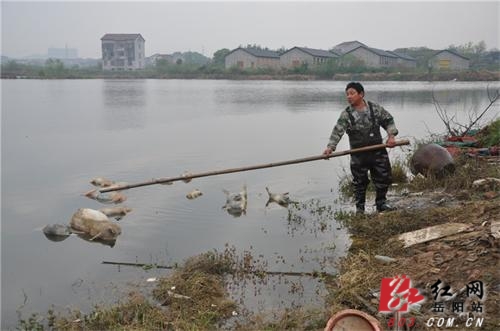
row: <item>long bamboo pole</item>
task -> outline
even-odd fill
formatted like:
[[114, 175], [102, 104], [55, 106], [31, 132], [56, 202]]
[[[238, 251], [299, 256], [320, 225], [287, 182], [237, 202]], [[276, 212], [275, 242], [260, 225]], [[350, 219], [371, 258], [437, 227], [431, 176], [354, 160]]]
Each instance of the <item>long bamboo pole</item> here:
[[[102, 193], [106, 192], [122, 190], [151, 185], [168, 183], [176, 181], [185, 180], [196, 178], [239, 172], [261, 169], [308, 162], [320, 160], [327, 160], [331, 158], [340, 156], [362, 152], [372, 151], [389, 147], [385, 144], [379, 144], [342, 151], [334, 152], [329, 155], [321, 155], [296, 159], [284, 161], [265, 164], [219, 170], [200, 173], [174, 177], [153, 179], [149, 181], [119, 186], [114, 186], [103, 188], [99, 190]], [[410, 144], [409, 140], [401, 140], [396, 142], [395, 146], [401, 146]]]

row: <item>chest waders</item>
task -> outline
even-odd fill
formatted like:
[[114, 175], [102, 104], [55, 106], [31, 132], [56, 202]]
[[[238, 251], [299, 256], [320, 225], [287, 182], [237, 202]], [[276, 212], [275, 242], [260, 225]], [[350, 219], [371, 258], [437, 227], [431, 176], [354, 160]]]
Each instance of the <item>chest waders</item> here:
[[[386, 196], [388, 188], [392, 181], [391, 167], [386, 149], [381, 149], [376, 151], [366, 152], [351, 154], [351, 159], [350, 166], [353, 177], [353, 181], [356, 205], [356, 209], [358, 213], [363, 213], [365, 209], [366, 190], [369, 183], [368, 170], [372, 180], [376, 189], [376, 201], [377, 210], [381, 211], [386, 209]], [[382, 143], [382, 137], [380, 131], [380, 125], [377, 121], [374, 114], [372, 103], [368, 101], [371, 120], [371, 126], [367, 127], [357, 126], [355, 119], [352, 113], [348, 111], [351, 125], [346, 131], [349, 137], [350, 144], [351, 148], [357, 148]]]

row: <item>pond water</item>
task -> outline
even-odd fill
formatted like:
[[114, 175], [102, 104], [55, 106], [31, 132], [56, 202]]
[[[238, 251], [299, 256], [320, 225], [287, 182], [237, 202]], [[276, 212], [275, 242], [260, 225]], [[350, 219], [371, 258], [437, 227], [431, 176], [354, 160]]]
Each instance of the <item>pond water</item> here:
[[[73, 235], [61, 242], [48, 241], [41, 230], [46, 224], [67, 223], [78, 208], [98, 209], [106, 206], [81, 195], [92, 188], [89, 181], [97, 176], [134, 183], [161, 177], [177, 176], [186, 171], [194, 173], [281, 161], [322, 154], [335, 121], [346, 104], [344, 94], [345, 82], [225, 81], [198, 80], [2, 80], [1, 225], [2, 329], [15, 327], [19, 310], [25, 317], [33, 312], [45, 314], [50, 307], [60, 312], [79, 308], [88, 309], [95, 304], [114, 302], [133, 287], [152, 287], [147, 278], [168, 274], [165, 269], [144, 270], [140, 268], [105, 265], [103, 261], [168, 264], [181, 263], [188, 257], [209, 251], [235, 248], [237, 255], [247, 252], [265, 262], [269, 271], [309, 272], [315, 270], [335, 272], [334, 262], [347, 251], [349, 243], [348, 233], [334, 220], [312, 215], [293, 218], [287, 209], [274, 204], [267, 207], [266, 185], [273, 192], [289, 192], [291, 198], [306, 205], [327, 207], [333, 210], [351, 210], [352, 206], [338, 202], [339, 178], [349, 171], [349, 157], [341, 157], [323, 161], [195, 179], [190, 183], [177, 182], [172, 186], [154, 185], [123, 191], [128, 199], [122, 204], [133, 208], [132, 212], [119, 222], [122, 232], [114, 247], [88, 242]], [[444, 127], [436, 114], [433, 94], [442, 107], [464, 119], [472, 110], [482, 111], [488, 103], [486, 83], [366, 82], [365, 87], [367, 99], [380, 103], [394, 115], [402, 139], [422, 138], [432, 132], [444, 132]], [[233, 296], [251, 310], [320, 304], [321, 284], [304, 277], [282, 282], [272, 276], [265, 284], [235, 285]], [[246, 215], [234, 218], [222, 208], [226, 198], [222, 190], [238, 191], [247, 186], [249, 199]], [[200, 189], [204, 195], [194, 200], [185, 199], [185, 195], [194, 188]], [[399, 148], [390, 151], [391, 159], [403, 154], [405, 150]], [[343, 137], [338, 150], [348, 149], [347, 137]], [[496, 104], [487, 117], [498, 115]], [[291, 283], [303, 291], [290, 290]]]

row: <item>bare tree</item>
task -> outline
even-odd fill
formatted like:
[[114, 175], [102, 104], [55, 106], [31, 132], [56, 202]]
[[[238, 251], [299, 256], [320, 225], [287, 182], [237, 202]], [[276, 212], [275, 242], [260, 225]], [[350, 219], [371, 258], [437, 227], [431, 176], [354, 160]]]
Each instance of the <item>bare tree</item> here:
[[500, 93], [499, 89], [491, 89], [488, 85], [487, 92], [488, 98], [490, 102], [484, 110], [479, 114], [476, 112], [470, 112], [468, 115], [469, 119], [469, 123], [465, 124], [460, 123], [456, 119], [456, 115], [450, 115], [447, 110], [440, 105], [433, 92], [432, 97], [434, 106], [439, 117], [445, 126], [448, 134], [451, 136], [462, 136], [467, 135], [470, 131], [480, 120], [483, 116], [491, 107], [494, 103], [500, 99]]

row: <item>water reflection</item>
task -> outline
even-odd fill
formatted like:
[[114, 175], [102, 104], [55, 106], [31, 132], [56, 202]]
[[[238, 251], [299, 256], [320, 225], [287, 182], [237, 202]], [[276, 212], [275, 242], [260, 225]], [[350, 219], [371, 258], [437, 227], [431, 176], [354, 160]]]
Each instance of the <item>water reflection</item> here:
[[71, 230], [69, 226], [61, 224], [53, 224], [49, 225], [46, 225], [42, 230], [47, 239], [51, 241], [58, 242], [62, 241], [68, 238], [71, 234]]
[[[343, 110], [347, 104], [345, 97], [345, 82], [262, 82], [262, 84], [255, 84], [255, 82], [239, 82], [238, 84], [217, 86], [215, 90], [215, 99], [217, 103], [229, 107], [220, 107], [216, 111], [246, 114], [247, 105], [251, 109], [252, 113], [269, 111], [284, 106], [288, 111], [297, 112], [316, 110], [321, 111], [334, 109]], [[452, 107], [460, 106], [458, 110], [469, 110], [482, 104], [488, 97], [487, 92], [488, 88], [493, 89], [488, 85], [484, 85], [484, 91], [478, 90], [477, 84], [417, 83], [383, 83], [365, 82], [365, 98], [383, 105], [389, 104], [393, 107], [404, 108], [405, 105], [422, 105], [431, 104], [435, 102]]]
[[306, 110], [315, 105], [323, 105], [338, 102], [344, 100], [343, 94], [337, 89], [332, 93], [329, 87], [322, 84], [309, 86], [304, 84], [300, 85], [288, 82], [265, 82], [265, 84], [252, 84], [250, 87], [243, 83], [241, 84], [217, 86], [215, 90], [215, 100], [217, 104], [228, 105], [229, 107], [221, 107], [216, 110], [220, 112], [247, 114], [246, 107], [250, 108], [252, 113], [259, 112], [266, 112], [277, 107], [283, 106], [292, 111], [301, 111]]
[[[59, 224], [54, 224], [52, 225], [48, 225], [42, 230], [44, 234], [47, 239], [53, 242], [61, 242], [67, 239], [72, 233], [70, 229], [68, 233], [61, 233], [61, 231], [55, 228], [60, 228], [65, 227], [69, 229], [69, 227]], [[114, 247], [116, 243], [116, 239], [107, 239], [97, 238], [94, 236], [89, 235], [80, 233], [77, 233], [76, 236], [90, 243], [97, 243], [112, 247]]]
[[116, 130], [141, 127], [145, 126], [146, 119], [145, 108], [147, 104], [147, 97], [146, 80], [105, 80], [103, 83], [104, 117], [104, 121], [108, 130]]
[[84, 234], [77, 234], [78, 237], [90, 243], [100, 244], [111, 247], [112, 248], [114, 247], [116, 243], [116, 239], [110, 239], [96, 238], [92, 236]]

